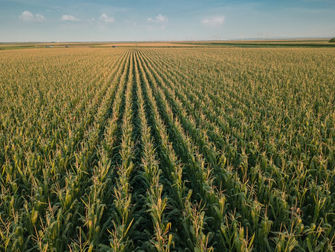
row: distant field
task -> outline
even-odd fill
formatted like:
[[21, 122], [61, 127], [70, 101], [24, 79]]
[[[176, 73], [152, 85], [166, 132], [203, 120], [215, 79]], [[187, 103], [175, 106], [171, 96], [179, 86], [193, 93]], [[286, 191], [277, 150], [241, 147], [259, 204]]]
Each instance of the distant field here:
[[43, 48], [65, 48], [63, 47], [72, 48], [99, 48], [132, 47], [155, 48], [164, 47], [168, 48], [175, 47], [232, 47], [255, 48], [267, 48], [284, 47], [288, 48], [291, 47], [295, 48], [299, 47], [314, 48], [335, 48], [335, 43], [330, 43], [329, 40], [280, 40], [274, 41], [268, 40], [266, 41], [191, 41], [169, 42], [114, 42], [116, 43], [108, 42], [86, 42], [78, 43], [74, 42], [68, 43], [21, 43], [0, 43], [0, 50], [20, 49]]
[[[18, 50], [0, 50], [0, 251], [279, 251], [334, 251], [335, 240], [335, 48], [304, 48], [306, 43], [313, 45], [329, 44], [323, 41], [299, 42], [303, 46], [296, 48], [298, 42], [272, 41], [266, 45], [289, 44], [291, 48], [267, 48], [263, 42], [238, 42], [186, 43], [64, 44], [48, 44], [0, 45], [1, 48]], [[251, 43], [263, 48], [237, 48]], [[28, 50], [25, 46], [36, 47]]]
[[335, 48], [335, 44], [333, 43], [329, 43], [329, 40], [282, 40], [272, 41], [268, 40], [270, 41], [220, 41], [198, 42], [185, 42], [185, 44], [203, 46], [216, 46], [216, 47], [220, 46], [243, 47], [255, 47], [253, 48], [262, 47], [267, 47], [271, 48], [276, 47], [304, 47], [313, 48], [331, 47]]
[[196, 46], [192, 44], [190, 44], [192, 45], [179, 42], [169, 42], [171, 43], [165, 42], [143, 42], [135, 43], [137, 42], [134, 42], [130, 43], [109, 43], [101, 45], [103, 48], [103, 46], [108, 47], [114, 46], [125, 47], [185, 47]]
[[108, 42], [104, 43], [75, 43], [70, 43], [0, 43], [0, 50], [26, 49], [39, 48], [95, 48], [99, 48], [130, 47], [197, 47], [201, 45], [182, 43], [184, 42], [126, 42], [118, 42], [112, 43]]

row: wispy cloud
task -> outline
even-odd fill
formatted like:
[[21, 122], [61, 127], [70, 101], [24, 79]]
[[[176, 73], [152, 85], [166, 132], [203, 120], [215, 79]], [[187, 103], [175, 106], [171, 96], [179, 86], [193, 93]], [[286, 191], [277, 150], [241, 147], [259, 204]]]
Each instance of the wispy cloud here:
[[44, 16], [40, 14], [34, 14], [31, 12], [27, 10], [23, 11], [19, 17], [20, 20], [24, 22], [40, 22], [40, 23], [45, 21], [46, 20]]
[[80, 21], [79, 19], [74, 16], [66, 14], [64, 15], [62, 15], [61, 20], [64, 21], [75, 22]]
[[115, 22], [115, 19], [114, 18], [109, 16], [105, 13], [103, 13], [102, 15], [101, 13], [100, 20], [101, 21], [105, 23], [111, 23]]
[[147, 21], [153, 23], [166, 23], [168, 22], [168, 18], [165, 16], [161, 14], [158, 14], [157, 16], [153, 18], [151, 17], [147, 18]]
[[216, 16], [214, 17], [206, 18], [202, 19], [201, 23], [206, 25], [215, 26], [220, 26], [224, 24], [224, 16]]

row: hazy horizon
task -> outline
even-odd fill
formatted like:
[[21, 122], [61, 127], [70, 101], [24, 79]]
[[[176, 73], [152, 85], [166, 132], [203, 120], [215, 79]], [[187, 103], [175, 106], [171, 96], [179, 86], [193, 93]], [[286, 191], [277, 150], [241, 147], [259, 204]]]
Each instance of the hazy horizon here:
[[168, 1], [141, 0], [137, 1], [125, 0], [121, 2], [113, 0], [84, 1], [72, 0], [68, 1], [32, 0], [0, 0], [0, 42], [119, 42], [174, 41], [225, 40], [234, 40], [305, 39], [317, 39], [335, 37], [335, 1], [327, 0], [299, 0], [294, 2], [286, 0], [280, 1], [267, 1], [263, 0], [251, 1], [246, 0], [230, 1], [208, 0], [209, 1], [191, 0], [178, 1], [174, 0]]
[[2, 44], [21, 43], [151, 43], [178, 42], [213, 42], [213, 41], [217, 42], [221, 41], [225, 42], [234, 41], [270, 41], [268, 42], [275, 41], [307, 41], [311, 40], [320, 41], [318, 40], [326, 41], [334, 37], [302, 37], [296, 38], [292, 37], [288, 38], [282, 37], [284, 38], [256, 38], [234, 39], [229, 39], [209, 40], [205, 40], [207, 39], [201, 40], [130, 40], [126, 41], [122, 40], [103, 40], [99, 41], [89, 40], [83, 40], [77, 41], [73, 40], [53, 41], [1, 41], [0, 43]]

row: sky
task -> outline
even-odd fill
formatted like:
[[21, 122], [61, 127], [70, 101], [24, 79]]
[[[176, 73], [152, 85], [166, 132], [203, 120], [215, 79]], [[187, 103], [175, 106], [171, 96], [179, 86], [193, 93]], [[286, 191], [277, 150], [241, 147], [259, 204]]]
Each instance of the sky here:
[[245, 39], [306, 38], [324, 38], [335, 37], [335, 0], [180, 0], [56, 0], [0, 0], [0, 42], [23, 42], [38, 41], [42, 42], [59, 41], [165, 41], [192, 40], [222, 40]]

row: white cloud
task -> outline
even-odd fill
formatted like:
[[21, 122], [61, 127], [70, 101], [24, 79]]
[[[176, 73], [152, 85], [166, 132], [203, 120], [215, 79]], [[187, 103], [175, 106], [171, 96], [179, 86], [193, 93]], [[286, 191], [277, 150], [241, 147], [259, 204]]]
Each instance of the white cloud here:
[[20, 20], [25, 21], [33, 21], [34, 19], [34, 15], [29, 11], [23, 11], [21, 15], [19, 16]]
[[112, 23], [116, 20], [114, 18], [107, 15], [108, 14], [103, 13], [102, 15], [101, 13], [100, 20], [103, 22], [108, 23]]
[[206, 18], [201, 21], [202, 24], [213, 26], [219, 26], [224, 24], [224, 16], [215, 16], [217, 17]]
[[167, 17], [160, 14], [156, 16], [157, 23], [158, 22], [163, 23], [168, 22], [168, 18]]
[[20, 20], [26, 22], [44, 22], [46, 20], [44, 16], [40, 14], [34, 14], [31, 12], [27, 10], [23, 11], [19, 17]]
[[67, 21], [74, 22], [79, 21], [79, 19], [71, 15], [69, 15], [65, 14], [67, 15], [62, 15], [61, 20], [63, 21]]
[[147, 18], [147, 21], [153, 23], [166, 23], [168, 22], [168, 18], [165, 16], [161, 14], [158, 14], [156, 17], [152, 18], [151, 17]]

